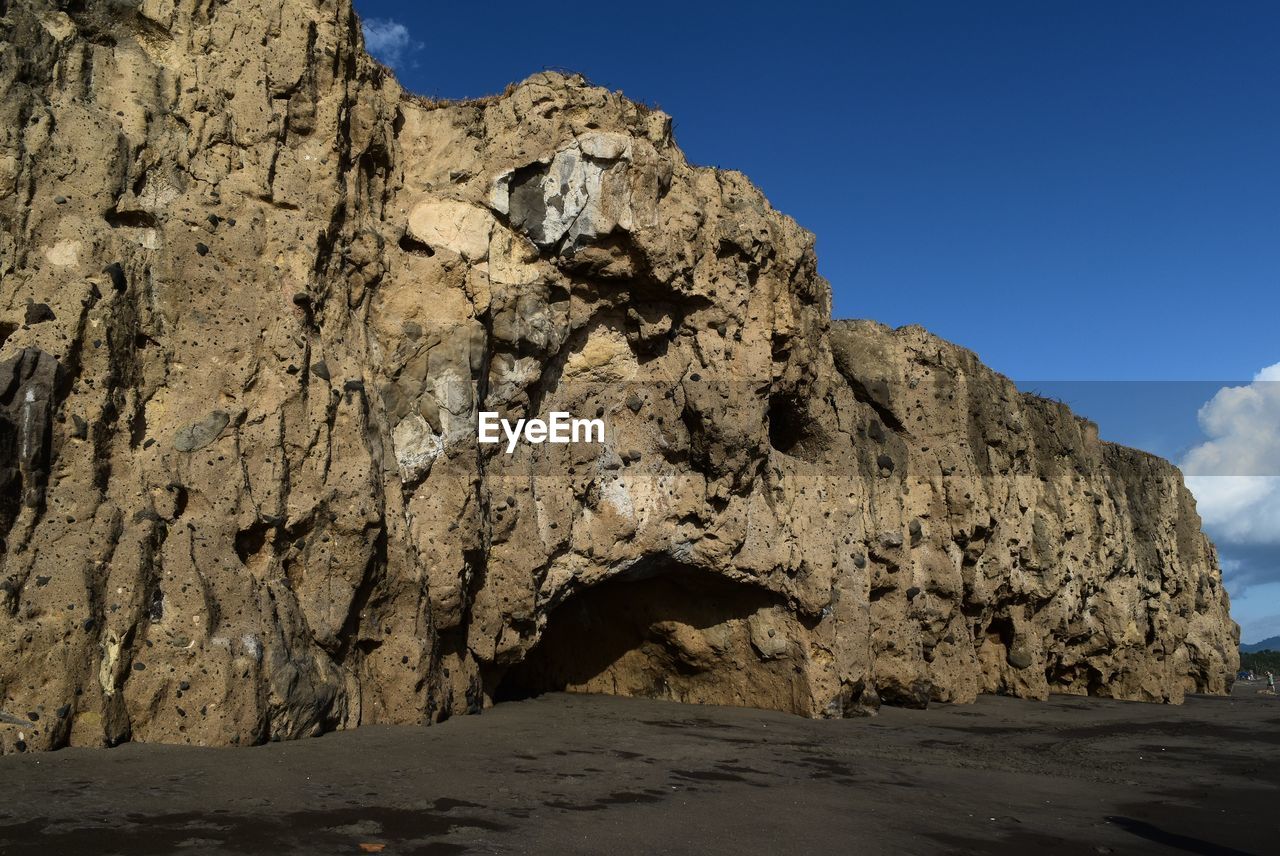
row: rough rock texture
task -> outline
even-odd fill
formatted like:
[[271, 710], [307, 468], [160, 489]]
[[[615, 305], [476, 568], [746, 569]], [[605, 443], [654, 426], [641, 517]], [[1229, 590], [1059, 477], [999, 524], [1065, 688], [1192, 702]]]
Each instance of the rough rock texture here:
[[1200, 520], [1178, 469], [1158, 457], [1098, 440], [1097, 425], [1074, 416], [1060, 403], [1018, 392], [1012, 382], [984, 367], [973, 354], [913, 326], [894, 331], [872, 322], [833, 322], [830, 338], [839, 370], [881, 421], [868, 437], [906, 471], [895, 494], [901, 519], [887, 526], [888, 537], [872, 543], [871, 607], [874, 681], [884, 698], [922, 704], [929, 700], [964, 701], [983, 691], [1042, 698], [1052, 691], [1156, 701], [1180, 701], [1185, 692], [1223, 692], [1239, 657], [1215, 550], [1200, 529]]
[[[772, 208], [742, 175], [690, 166], [672, 141], [670, 118], [571, 76], [539, 74], [494, 99], [443, 105], [408, 96], [364, 51], [349, 3], [294, 0], [91, 2], [66, 5], [0, 2], [0, 552], [0, 752], [141, 740], [226, 744], [290, 738], [373, 722], [424, 722], [553, 687], [752, 705], [823, 717], [1000, 692], [1039, 698], [1056, 691], [1178, 702], [1186, 691], [1223, 692], [1238, 654], [1217, 564], [1177, 470], [1163, 461], [1098, 441], [1095, 428], [1052, 403], [1024, 396], [968, 353], [919, 331], [829, 321], [829, 290], [816, 271], [812, 237]], [[606, 420], [604, 443], [503, 447], [476, 443], [479, 409], [514, 418], [560, 411]]]

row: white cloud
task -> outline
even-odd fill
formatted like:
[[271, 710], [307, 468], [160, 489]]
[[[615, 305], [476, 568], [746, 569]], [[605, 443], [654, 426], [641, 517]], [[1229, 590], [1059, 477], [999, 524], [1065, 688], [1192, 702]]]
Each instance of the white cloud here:
[[1199, 410], [1199, 423], [1209, 440], [1191, 450], [1183, 461], [1183, 468], [1189, 475], [1240, 476], [1280, 476], [1280, 362], [1259, 372], [1250, 385], [1223, 388]]
[[400, 68], [408, 57], [422, 47], [422, 43], [413, 40], [407, 27], [392, 19], [369, 18], [363, 21], [362, 26], [366, 49], [374, 57], [392, 68]]
[[1280, 579], [1280, 363], [1261, 370], [1249, 385], [1222, 388], [1198, 411], [1199, 422], [1208, 440], [1190, 450], [1181, 463], [1206, 529], [1223, 552], [1223, 567], [1236, 593]]
[[1206, 525], [1225, 541], [1247, 544], [1280, 544], [1280, 367], [1279, 363], [1259, 371], [1252, 383], [1244, 386], [1225, 387], [1200, 409], [1198, 416], [1201, 427], [1209, 439], [1189, 451], [1182, 463], [1188, 484], [1195, 496]]
[[1198, 508], [1205, 525], [1217, 540], [1230, 543], [1257, 545], [1280, 545], [1280, 476], [1224, 476], [1218, 475], [1198, 476], [1188, 475], [1185, 482], [1196, 497]]

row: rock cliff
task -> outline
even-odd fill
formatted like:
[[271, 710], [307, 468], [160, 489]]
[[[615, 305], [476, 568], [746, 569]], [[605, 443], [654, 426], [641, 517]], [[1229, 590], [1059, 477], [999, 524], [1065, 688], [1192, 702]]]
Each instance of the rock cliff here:
[[[554, 687], [752, 706], [825, 717], [1002, 692], [1039, 699], [1054, 691], [1166, 702], [1228, 688], [1238, 641], [1216, 559], [1177, 470], [1164, 461], [1099, 441], [1095, 427], [1055, 403], [1023, 395], [967, 352], [916, 329], [831, 321], [828, 285], [817, 275], [812, 236], [775, 210], [741, 174], [691, 166], [673, 142], [669, 117], [572, 76], [545, 73], [479, 102], [435, 103], [408, 94], [366, 53], [348, 0], [144, 0], [64, 4], [0, 1], [0, 626], [0, 752], [140, 740], [232, 745], [291, 738], [367, 723], [420, 723]], [[604, 442], [503, 446], [476, 442], [478, 410], [514, 419], [559, 411], [604, 420]]]

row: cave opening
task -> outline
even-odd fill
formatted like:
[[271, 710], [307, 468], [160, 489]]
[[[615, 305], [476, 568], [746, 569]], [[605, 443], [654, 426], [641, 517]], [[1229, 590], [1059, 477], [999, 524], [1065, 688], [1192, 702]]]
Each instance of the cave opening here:
[[662, 559], [573, 595], [550, 612], [542, 636], [521, 662], [488, 676], [489, 694], [494, 703], [530, 698], [548, 692], [571, 692], [653, 698], [692, 703], [732, 705], [808, 714], [808, 694], [802, 653], [805, 630], [775, 593]]

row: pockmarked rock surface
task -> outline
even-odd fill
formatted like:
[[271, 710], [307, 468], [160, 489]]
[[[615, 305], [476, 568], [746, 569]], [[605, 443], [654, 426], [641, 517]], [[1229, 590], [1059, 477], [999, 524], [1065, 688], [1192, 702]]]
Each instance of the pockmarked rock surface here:
[[[691, 166], [673, 142], [669, 117], [569, 75], [540, 73], [493, 99], [438, 104], [408, 94], [366, 54], [348, 1], [92, 2], [69, 7], [18, 0], [0, 9], [0, 657], [0, 752], [143, 740], [232, 745], [298, 737], [368, 723], [425, 723], [545, 689], [579, 689], [837, 716], [998, 692], [1039, 699], [1056, 692], [1158, 701], [1228, 689], [1238, 641], [1216, 559], [1177, 469], [1162, 460], [1099, 441], [1095, 428], [1054, 403], [1023, 395], [969, 353], [918, 330], [830, 320], [829, 286], [817, 275], [812, 237], [767, 202], [741, 174]], [[561, 411], [606, 421], [604, 442], [504, 447], [476, 442], [479, 410], [514, 419]]]

